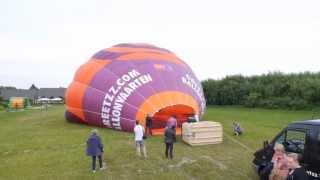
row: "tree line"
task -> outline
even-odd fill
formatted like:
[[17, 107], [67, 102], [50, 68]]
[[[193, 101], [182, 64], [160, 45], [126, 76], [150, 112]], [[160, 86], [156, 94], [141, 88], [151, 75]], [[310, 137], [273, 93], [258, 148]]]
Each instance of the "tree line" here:
[[279, 72], [273, 72], [271, 73], [255, 76], [232, 75], [219, 80], [209, 79], [202, 81], [203, 90], [207, 101], [207, 105], [239, 105], [249, 107], [259, 107], [275, 109], [281, 108], [290, 109], [306, 109], [318, 107], [320, 106], [320, 72], [316, 73], [307, 72], [301, 73], [286, 74]]

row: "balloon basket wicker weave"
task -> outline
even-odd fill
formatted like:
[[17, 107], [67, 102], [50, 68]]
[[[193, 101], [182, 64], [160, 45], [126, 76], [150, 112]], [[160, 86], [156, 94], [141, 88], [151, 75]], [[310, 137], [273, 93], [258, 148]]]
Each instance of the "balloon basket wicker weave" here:
[[201, 122], [191, 123], [183, 123], [182, 128], [182, 139], [188, 144], [192, 146], [206, 145], [211, 144], [217, 144], [222, 143], [223, 139], [223, 129], [221, 124], [217, 122], [207, 121], [199, 121]]

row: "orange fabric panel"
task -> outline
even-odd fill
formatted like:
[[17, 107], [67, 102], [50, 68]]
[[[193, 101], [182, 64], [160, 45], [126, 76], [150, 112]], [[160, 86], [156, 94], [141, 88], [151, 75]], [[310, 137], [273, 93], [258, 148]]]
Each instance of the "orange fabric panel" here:
[[[168, 100], [168, 98], [163, 98], [165, 97], [161, 94], [163, 93], [159, 93], [151, 96], [147, 99], [146, 98], [145, 102], [144, 102], [142, 107], [140, 106], [137, 113], [136, 118], [141, 124], [144, 124], [145, 119], [147, 114], [150, 113], [148, 114], [152, 115], [160, 109], [162, 108], [160, 107], [165, 107], [171, 105]], [[154, 106], [150, 106], [151, 103]]]
[[79, 118], [85, 122], [85, 116], [83, 110], [82, 112], [83, 105], [82, 100], [83, 102], [83, 97], [84, 97], [87, 86], [81, 83], [74, 81], [69, 87], [66, 92], [66, 102], [67, 110], [79, 117]]
[[157, 100], [158, 101], [153, 101], [149, 103], [157, 103], [154, 105], [156, 108], [160, 107], [164, 107], [164, 103], [162, 99], [161, 100], [161, 96], [157, 93], [158, 94], [154, 94], [154, 95]]
[[[151, 114], [152, 115], [156, 113], [157, 111], [166, 107], [179, 104], [189, 106], [193, 108], [196, 113], [199, 113], [199, 107], [195, 99], [189, 95], [181, 92], [175, 91], [166, 91], [154, 95], [149, 97], [142, 105], [138, 108], [139, 110], [136, 115], [136, 119], [142, 122], [143, 122], [145, 118], [147, 113]], [[156, 104], [160, 105], [158, 101], [159, 101], [156, 95], [157, 95], [161, 98], [162, 102], [162, 106], [157, 106], [154, 110], [149, 107], [150, 102], [152, 104]], [[172, 97], [177, 97], [183, 102], [179, 103], [181, 102], [172, 101]], [[175, 104], [172, 103], [176, 102], [175, 103]]]
[[178, 102], [180, 104], [187, 104], [185, 95], [181, 93], [177, 93], [175, 94], [176, 102]]
[[143, 103], [147, 104], [143, 107], [146, 107], [140, 110], [147, 112], [145, 113], [152, 112], [153, 112], [157, 110], [157, 107], [161, 106], [161, 104], [158, 98], [155, 97], [157, 96], [152, 97], [158, 100], [149, 99], [149, 98]]
[[134, 53], [139, 52], [137, 53], [144, 52], [150, 52], [166, 54], [172, 54], [173, 56], [173, 53], [168, 52], [156, 49], [146, 48], [138, 48], [122, 47], [112, 47], [107, 49], [106, 50], [106, 51], [115, 52], [124, 53], [128, 52], [126, 53]]
[[154, 113], [151, 113], [156, 111], [156, 106], [153, 106], [149, 103], [153, 103], [151, 101], [147, 102], [148, 101], [145, 101], [145, 105], [143, 109], [138, 109], [137, 115], [138, 113], [139, 115], [140, 116], [136, 116], [136, 120], [138, 120], [139, 121], [141, 125], [145, 125], [145, 119], [147, 115], [147, 114], [151, 114], [151, 115]]
[[171, 54], [167, 54], [161, 53], [162, 54], [146, 52], [141, 52], [139, 53], [132, 53], [125, 55], [122, 56], [118, 59], [121, 60], [127, 61], [134, 60], [151, 59], [157, 59], [171, 62], [182, 65], [185, 65], [182, 61], [175, 56]]
[[[148, 113], [147, 112], [147, 111], [138, 110], [139, 117], [136, 118], [136, 120], [138, 120], [141, 125], [144, 126], [145, 126], [145, 122], [146, 124], [145, 119]], [[146, 110], [148, 110], [147, 108]]]
[[75, 75], [75, 76], [74, 80], [85, 84], [89, 84], [94, 76], [95, 76], [97, 72], [98, 72], [108, 64], [112, 61], [106, 60], [91, 60], [81, 66], [77, 71]]
[[160, 100], [161, 101], [163, 106], [160, 106], [156, 109], [158, 110], [164, 107], [168, 106], [173, 105], [173, 101], [174, 93], [168, 93], [168, 91], [166, 92], [158, 93], [157, 95], [159, 96]]
[[187, 101], [186, 105], [190, 105], [188, 106], [193, 107], [196, 113], [199, 114], [199, 107], [197, 103], [194, 99], [194, 98], [190, 96], [186, 96], [186, 101]]

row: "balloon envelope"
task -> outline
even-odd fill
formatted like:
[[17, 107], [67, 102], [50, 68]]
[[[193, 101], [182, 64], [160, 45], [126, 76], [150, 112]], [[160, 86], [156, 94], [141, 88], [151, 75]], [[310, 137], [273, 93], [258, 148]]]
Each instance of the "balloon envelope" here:
[[102, 50], [93, 55], [91, 59], [81, 66], [76, 72], [73, 80], [66, 91], [66, 119], [73, 122], [78, 122], [101, 127], [106, 127], [124, 131], [133, 131], [136, 119], [144, 125], [147, 114], [152, 115], [152, 130], [156, 133], [161, 133], [166, 125], [167, 119], [174, 114], [178, 118], [178, 127], [190, 116], [195, 115], [202, 116], [205, 109], [205, 101], [201, 84], [188, 65], [167, 49], [159, 48], [155, 46], [146, 44], [121, 44]]

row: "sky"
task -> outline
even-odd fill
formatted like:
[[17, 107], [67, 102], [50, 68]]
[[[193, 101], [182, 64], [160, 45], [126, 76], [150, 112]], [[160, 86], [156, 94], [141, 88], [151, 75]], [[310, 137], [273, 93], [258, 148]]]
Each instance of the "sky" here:
[[270, 72], [279, 71], [286, 73], [310, 71], [319, 73], [320, 69], [320, 1], [297, 0], [270, 0], [266, 1], [254, 0], [160, 0], [156, 1], [152, 0], [50, 0], [0, 0], [0, 85], [28, 88], [33, 84], [39, 87], [67, 87], [72, 80], [75, 72], [79, 66], [89, 60], [92, 55], [102, 49], [121, 43], [147, 43], [171, 50], [188, 64], [201, 81], [209, 78], [220, 79], [228, 75], [240, 74], [248, 76], [253, 75], [258, 75]]

